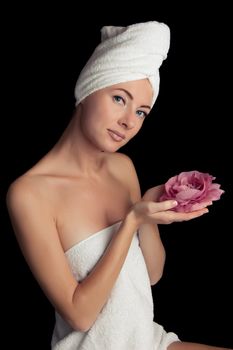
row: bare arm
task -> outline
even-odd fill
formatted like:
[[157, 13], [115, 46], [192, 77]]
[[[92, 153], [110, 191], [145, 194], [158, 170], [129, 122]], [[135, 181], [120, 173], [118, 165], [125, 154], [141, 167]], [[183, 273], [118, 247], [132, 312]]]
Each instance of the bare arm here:
[[139, 237], [140, 245], [145, 261], [150, 279], [151, 285], [155, 285], [159, 280], [162, 276], [165, 262], [165, 256], [166, 256], [164, 247], [160, 238], [160, 235], [158, 227], [156, 224], [142, 224], [139, 229]]
[[71, 323], [72, 327], [76, 322], [72, 301], [73, 294], [77, 286], [77, 282], [72, 275], [64, 254], [57, 232], [55, 219], [50, 207], [44, 199], [44, 196], [28, 179], [18, 180], [10, 186], [6, 197], [8, 210], [17, 240], [24, 256], [32, 272], [45, 294], [61, 315]]

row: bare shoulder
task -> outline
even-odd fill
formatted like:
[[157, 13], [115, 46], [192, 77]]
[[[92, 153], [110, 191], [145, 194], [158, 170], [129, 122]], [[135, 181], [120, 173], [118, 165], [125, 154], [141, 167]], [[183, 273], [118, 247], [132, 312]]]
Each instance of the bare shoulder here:
[[109, 155], [107, 158], [108, 163], [112, 169], [121, 174], [122, 172], [127, 173], [128, 171], [135, 172], [136, 172], [133, 162], [129, 156], [125, 154], [118, 152], [114, 152], [116, 153], [109, 154]]
[[10, 184], [6, 196], [6, 203], [8, 211], [16, 236], [21, 243], [25, 239], [31, 238], [37, 235], [43, 236], [43, 228], [48, 227], [54, 232], [54, 238], [56, 239], [54, 215], [54, 208], [51, 204], [51, 199], [49, 199], [51, 192], [44, 178], [36, 175], [23, 175]]
[[6, 196], [6, 201], [8, 209], [13, 209], [16, 205], [20, 203], [27, 197], [29, 198], [32, 194], [31, 189], [36, 186], [32, 186], [33, 182], [29, 180], [30, 179], [26, 176], [22, 175], [11, 183], [8, 189]]
[[43, 196], [46, 192], [45, 186], [41, 177], [37, 176], [22, 175], [10, 184], [6, 196], [6, 201], [8, 209], [14, 210], [14, 209], [24, 205], [24, 204], [28, 203], [29, 207], [33, 202], [38, 202], [42, 200]]
[[134, 164], [132, 160], [129, 156], [119, 152], [117, 152], [110, 155], [108, 160], [111, 171], [113, 171], [114, 175], [121, 181], [126, 184], [130, 191], [133, 201], [136, 201], [140, 199], [141, 195], [140, 190], [140, 186], [136, 170]]

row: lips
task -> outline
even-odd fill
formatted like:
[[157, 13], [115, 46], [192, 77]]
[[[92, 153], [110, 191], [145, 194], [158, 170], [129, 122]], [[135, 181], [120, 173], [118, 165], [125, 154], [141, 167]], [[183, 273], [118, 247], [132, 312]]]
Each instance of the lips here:
[[122, 134], [116, 130], [108, 129], [107, 129], [111, 137], [116, 141], [120, 141], [124, 139], [125, 139], [125, 135]]

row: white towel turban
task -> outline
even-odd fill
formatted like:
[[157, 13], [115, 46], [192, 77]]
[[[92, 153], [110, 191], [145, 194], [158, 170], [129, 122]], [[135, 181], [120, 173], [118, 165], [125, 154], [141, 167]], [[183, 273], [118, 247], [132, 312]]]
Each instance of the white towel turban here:
[[170, 44], [170, 32], [169, 28], [166, 24], [155, 21], [134, 24], [126, 27], [104, 26], [101, 30], [101, 42], [96, 48], [79, 75], [75, 88], [76, 106], [86, 97], [92, 93], [103, 88], [119, 83], [148, 78], [152, 86], [153, 92], [153, 96], [152, 107], [158, 95], [160, 82], [159, 69], [164, 59], [166, 59]]

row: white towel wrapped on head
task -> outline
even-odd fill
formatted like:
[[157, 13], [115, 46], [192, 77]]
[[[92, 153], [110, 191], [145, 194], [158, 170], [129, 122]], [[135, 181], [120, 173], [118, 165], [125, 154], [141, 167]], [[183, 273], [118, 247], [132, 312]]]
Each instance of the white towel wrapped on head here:
[[103, 88], [116, 84], [130, 81], [148, 78], [153, 88], [153, 96], [152, 107], [158, 95], [160, 78], [159, 73], [159, 69], [164, 59], [166, 59], [170, 44], [170, 32], [169, 28], [166, 24], [155, 21], [134, 24], [126, 27], [108, 26], [104, 26], [101, 30], [101, 42], [96, 48], [80, 74], [75, 87], [76, 106], [86, 97], [92, 93]]

